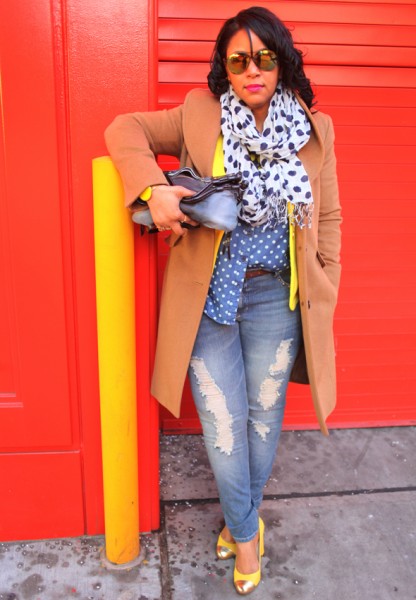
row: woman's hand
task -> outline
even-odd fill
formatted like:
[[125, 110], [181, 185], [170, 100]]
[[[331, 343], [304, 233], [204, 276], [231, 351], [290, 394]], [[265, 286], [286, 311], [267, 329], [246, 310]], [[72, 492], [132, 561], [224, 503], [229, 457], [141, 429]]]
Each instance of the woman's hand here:
[[182, 236], [186, 234], [187, 230], [181, 226], [182, 221], [194, 226], [199, 224], [186, 216], [181, 210], [179, 206], [180, 200], [184, 197], [191, 196], [196, 193], [184, 187], [180, 186], [159, 185], [153, 188], [152, 195], [148, 202], [148, 206], [152, 216], [153, 221], [157, 228], [161, 230], [166, 229], [170, 229], [177, 235]]

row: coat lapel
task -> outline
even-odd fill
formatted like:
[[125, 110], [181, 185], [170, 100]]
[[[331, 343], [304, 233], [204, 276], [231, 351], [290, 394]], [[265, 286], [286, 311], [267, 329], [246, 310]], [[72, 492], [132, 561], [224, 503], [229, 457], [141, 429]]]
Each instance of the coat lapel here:
[[191, 94], [190, 94], [184, 108], [186, 112], [186, 117], [184, 120], [184, 139], [193, 163], [200, 175], [205, 177], [212, 176], [212, 172], [216, 143], [221, 132], [220, 125], [221, 111], [219, 101], [210, 92], [201, 89], [197, 89]]
[[310, 139], [306, 145], [302, 147], [298, 154], [299, 157], [308, 175], [310, 182], [312, 182], [318, 175], [322, 167], [324, 159], [324, 146], [318, 127], [312, 114], [302, 99], [297, 94], [297, 99], [304, 110], [310, 122], [312, 127]]

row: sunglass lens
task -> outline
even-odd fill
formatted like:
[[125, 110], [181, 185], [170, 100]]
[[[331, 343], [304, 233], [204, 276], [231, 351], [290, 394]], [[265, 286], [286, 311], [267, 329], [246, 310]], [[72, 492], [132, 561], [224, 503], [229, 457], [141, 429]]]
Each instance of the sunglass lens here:
[[236, 53], [227, 58], [227, 63], [228, 67], [231, 72], [235, 74], [240, 74], [244, 72], [247, 68], [249, 60], [249, 57], [245, 55]]
[[276, 65], [276, 59], [275, 55], [269, 52], [259, 52], [256, 56], [254, 60], [255, 64], [262, 70], [267, 71], [273, 70]]

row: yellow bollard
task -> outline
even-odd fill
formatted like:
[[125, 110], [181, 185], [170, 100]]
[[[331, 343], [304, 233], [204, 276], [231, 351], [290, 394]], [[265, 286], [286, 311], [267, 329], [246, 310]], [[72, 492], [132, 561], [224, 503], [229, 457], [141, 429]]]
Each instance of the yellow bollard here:
[[105, 156], [93, 159], [93, 187], [98, 344], [100, 399], [103, 466], [106, 557], [114, 565], [123, 565], [136, 559], [140, 553], [139, 531], [136, 380], [134, 249], [133, 223], [128, 212], [123, 206], [123, 190], [119, 175], [110, 158]]

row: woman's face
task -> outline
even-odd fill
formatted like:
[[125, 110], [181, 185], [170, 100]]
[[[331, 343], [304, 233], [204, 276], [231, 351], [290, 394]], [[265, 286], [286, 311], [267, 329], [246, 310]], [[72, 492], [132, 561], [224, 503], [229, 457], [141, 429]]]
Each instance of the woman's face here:
[[[233, 74], [226, 65], [226, 69], [228, 78], [237, 95], [243, 100], [252, 111], [256, 121], [257, 129], [261, 130], [265, 119], [267, 115], [270, 102], [276, 90], [279, 76], [279, 69], [277, 65], [270, 71], [261, 70], [255, 64], [253, 60], [250, 60], [248, 67], [242, 74]], [[238, 52], [242, 52], [255, 55], [257, 51], [267, 49], [262, 41], [255, 33], [250, 30], [251, 42], [248, 34], [246, 30], [239, 30], [230, 40], [226, 52], [226, 58], [232, 54]]]

